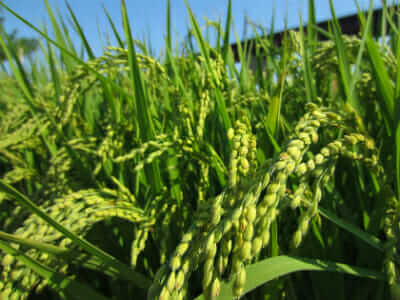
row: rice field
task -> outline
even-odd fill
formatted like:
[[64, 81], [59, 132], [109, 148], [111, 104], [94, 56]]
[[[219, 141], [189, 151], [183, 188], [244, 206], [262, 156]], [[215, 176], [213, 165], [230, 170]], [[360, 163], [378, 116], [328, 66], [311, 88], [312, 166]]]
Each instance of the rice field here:
[[[308, 1], [309, 10], [307, 24], [298, 31], [286, 31], [281, 47], [276, 46], [271, 35], [258, 35], [254, 44], [256, 56], [250, 57], [250, 44], [239, 48], [240, 65], [236, 64], [229, 42], [232, 34], [231, 0], [227, 4], [226, 24], [208, 22], [207, 29], [214, 32], [214, 39], [207, 39], [189, 7], [190, 37], [177, 50], [171, 31], [170, 8], [168, 0], [165, 52], [161, 57], [154, 57], [146, 44], [133, 38], [125, 5], [122, 0], [123, 36], [105, 11], [118, 45], [108, 46], [101, 57], [95, 56], [73, 11], [69, 11], [75, 30], [80, 36], [84, 52], [71, 42], [70, 30], [46, 2], [52, 28], [38, 29], [0, 1], [0, 6], [41, 34], [41, 58], [21, 63], [17, 51], [0, 35], [0, 46], [8, 57], [8, 69], [0, 74], [0, 290], [0, 299], [150, 299], [250, 299], [286, 300], [307, 299], [400, 299], [399, 271], [400, 205], [400, 58], [399, 11], [384, 4], [380, 39], [372, 35], [372, 3], [369, 11], [358, 13], [363, 30], [356, 36], [343, 36], [331, 1], [332, 22], [328, 32], [316, 26], [313, 0]], [[318, 41], [318, 34], [326, 36], [328, 41]]]

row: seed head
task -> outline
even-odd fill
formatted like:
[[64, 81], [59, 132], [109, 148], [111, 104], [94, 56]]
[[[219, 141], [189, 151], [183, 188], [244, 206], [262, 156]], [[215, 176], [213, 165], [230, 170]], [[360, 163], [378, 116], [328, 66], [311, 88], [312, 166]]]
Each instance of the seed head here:
[[274, 194], [278, 192], [280, 188], [280, 184], [278, 183], [272, 183], [268, 186], [267, 190], [267, 194]]
[[175, 289], [175, 282], [176, 284], [175, 277], [175, 272], [171, 272], [167, 281], [167, 288], [171, 294]]
[[263, 247], [267, 245], [269, 243], [270, 237], [270, 233], [269, 228], [265, 228], [263, 232], [261, 237], [262, 239], [262, 243]]
[[291, 147], [295, 147], [299, 149], [300, 150], [302, 150], [305, 146], [304, 142], [302, 140], [298, 139], [296, 139], [292, 140], [289, 144], [289, 148]]
[[251, 258], [251, 249], [252, 245], [251, 242], [247, 241], [245, 241], [241, 247], [240, 252], [240, 258], [243, 260], [247, 260]]
[[185, 273], [181, 270], [177, 273], [176, 278], [176, 289], [179, 290], [183, 287], [185, 279]]
[[234, 136], [235, 132], [234, 134], [234, 130], [233, 128], [229, 128], [227, 132], [227, 136], [229, 140], [232, 140]]
[[313, 160], [309, 160], [307, 163], [307, 166], [310, 171], [311, 171], [315, 169], [315, 164]]
[[322, 164], [324, 161], [324, 156], [320, 154], [317, 154], [314, 158], [315, 163], [318, 165]]
[[257, 214], [257, 209], [255, 205], [253, 204], [252, 204], [247, 207], [246, 208], [244, 212], [245, 216], [246, 220], [247, 218], [248, 223], [253, 223], [256, 218]]
[[330, 152], [328, 148], [327, 147], [323, 147], [325, 148], [322, 148], [320, 152], [321, 152], [321, 153], [324, 157], [328, 157], [330, 154]]
[[236, 208], [233, 213], [231, 218], [232, 220], [233, 221], [234, 221], [238, 220], [242, 213], [242, 210], [240, 208]]
[[286, 172], [290, 174], [291, 173], [295, 170], [296, 166], [296, 163], [294, 161], [290, 161], [287, 165], [286, 170]]
[[285, 168], [287, 163], [285, 162], [287, 161], [278, 161], [275, 165], [276, 170], [278, 170], [278, 171], [283, 169]]
[[218, 296], [220, 292], [220, 282], [218, 278], [215, 278], [211, 286], [211, 299], [216, 299]]
[[302, 238], [302, 234], [300, 230], [297, 230], [294, 235], [293, 240], [293, 244], [294, 248], [296, 248], [301, 244]]
[[209, 272], [204, 271], [202, 284], [203, 288], [203, 290], [209, 289], [208, 288], [211, 283], [213, 279], [213, 273], [212, 269], [208, 271]]
[[189, 243], [185, 242], [184, 242], [182, 243], [181, 243], [177, 246], [176, 251], [175, 250], [177, 256], [183, 256], [186, 252], [189, 247]]
[[224, 256], [228, 256], [230, 253], [232, 249], [232, 240], [225, 240], [222, 244], [222, 253]]
[[260, 237], [256, 237], [252, 242], [252, 255], [253, 257], [257, 255], [261, 250], [262, 246], [263, 243], [261, 238]]
[[170, 262], [170, 266], [173, 272], [175, 272], [181, 265], [181, 256], [173, 256]]
[[253, 237], [254, 233], [254, 228], [252, 224], [248, 224], [248, 225], [244, 233], [244, 240], [249, 241], [251, 241]]
[[161, 292], [159, 298], [159, 300], [166, 300], [170, 299], [170, 293], [168, 289], [164, 287]]
[[[234, 288], [237, 289], [242, 289], [245, 283], [246, 279], [246, 272], [244, 268], [240, 268], [242, 269], [236, 274], [236, 277], [234, 283]], [[235, 295], [238, 296], [240, 295]]]
[[298, 176], [301, 176], [307, 172], [307, 165], [305, 163], [301, 163], [297, 168], [296, 171]]
[[250, 166], [248, 160], [246, 158], [242, 157], [241, 158], [240, 160], [241, 166], [243, 169], [244, 170], [248, 170]]
[[294, 209], [295, 209], [300, 205], [302, 198], [302, 197], [298, 195], [294, 197], [291, 203], [291, 208]]
[[270, 194], [266, 194], [263, 200], [263, 202], [265, 202], [268, 207], [273, 205], [276, 202], [277, 198], [276, 193], [268, 193]]

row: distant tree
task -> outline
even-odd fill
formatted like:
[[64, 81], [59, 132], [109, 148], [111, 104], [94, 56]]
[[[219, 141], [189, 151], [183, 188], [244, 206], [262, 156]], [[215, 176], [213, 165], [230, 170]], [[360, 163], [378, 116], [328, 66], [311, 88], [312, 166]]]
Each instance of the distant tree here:
[[[17, 55], [19, 59], [22, 59], [24, 56], [29, 55], [33, 52], [38, 48], [38, 41], [35, 39], [22, 37], [22, 38], [17, 37], [17, 31], [15, 30], [10, 33], [7, 33], [4, 27], [4, 17], [0, 16], [0, 35], [7, 44], [9, 48], [13, 50], [13, 52]], [[7, 58], [1, 46], [0, 49], [0, 64], [7, 59]], [[1, 15], [1, 9], [0, 12]]]

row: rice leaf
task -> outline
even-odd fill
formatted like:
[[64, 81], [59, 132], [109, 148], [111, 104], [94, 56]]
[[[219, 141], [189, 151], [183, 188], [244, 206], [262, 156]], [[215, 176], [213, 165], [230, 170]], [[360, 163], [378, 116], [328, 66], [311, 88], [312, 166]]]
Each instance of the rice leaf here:
[[94, 59], [95, 57], [95, 56], [84, 34], [83, 30], [78, 21], [73, 11], [68, 3], [66, 2], [67, 9], [68, 9], [71, 16], [74, 24], [79, 35], [86, 50], [89, 59]]
[[378, 250], [383, 251], [383, 247], [381, 241], [376, 237], [362, 230], [358, 227], [343, 219], [338, 217], [333, 213], [327, 210], [320, 207], [319, 211], [321, 215], [340, 227], [345, 230], [352, 234], [356, 237], [365, 242], [374, 248]]
[[118, 44], [118, 45], [120, 48], [124, 48], [124, 44], [112, 19], [105, 7], [104, 5], [103, 7], [104, 11], [108, 21], [111, 27]]
[[[125, 36], [128, 47], [128, 57], [130, 74], [131, 84], [135, 94], [135, 101], [139, 123], [139, 131], [141, 138], [144, 142], [154, 138], [155, 134], [155, 130], [150, 113], [150, 104], [147, 93], [143, 84], [140, 69], [138, 64], [136, 52], [132, 37], [129, 21], [126, 8], [125, 1], [121, 0], [121, 7]], [[157, 162], [153, 162], [151, 165], [151, 169], [146, 167], [147, 172], [154, 185], [156, 193], [160, 191], [162, 186], [160, 171]]]
[[232, 15], [232, 0], [229, 0], [228, 2], [227, 15], [226, 19], [224, 35], [222, 51], [222, 57], [225, 62], [227, 62], [228, 50], [229, 52], [230, 44], [230, 31]]
[[307, 39], [311, 56], [313, 56], [314, 52], [316, 46], [318, 41], [317, 39], [317, 35], [316, 26], [317, 28], [315, 9], [315, 1], [313, 0], [308, 0], [308, 13], [307, 34]]
[[[352, 266], [345, 264], [334, 262], [300, 257], [284, 256], [275, 256], [277, 257], [268, 258], [246, 267], [247, 278], [242, 295], [243, 295], [270, 281], [295, 272], [306, 271], [319, 271], [340, 273], [359, 277], [375, 279], [376, 280], [385, 280], [385, 275], [382, 273], [374, 270]], [[218, 299], [219, 300], [228, 300], [235, 298], [232, 292], [233, 281], [228, 283], [222, 283]], [[202, 296], [200, 296], [195, 299], [200, 300], [206, 299]]]
[[335, 44], [341, 78], [341, 83], [344, 89], [346, 100], [352, 107], [357, 113], [362, 115], [363, 111], [362, 107], [357, 96], [351, 89], [350, 82], [351, 84], [351, 70], [350, 66], [346, 52], [347, 51], [344, 43], [340, 27], [335, 11], [332, 0], [329, 0], [330, 7], [332, 18], [331, 23], [332, 21], [333, 35], [334, 39], [333, 40]]

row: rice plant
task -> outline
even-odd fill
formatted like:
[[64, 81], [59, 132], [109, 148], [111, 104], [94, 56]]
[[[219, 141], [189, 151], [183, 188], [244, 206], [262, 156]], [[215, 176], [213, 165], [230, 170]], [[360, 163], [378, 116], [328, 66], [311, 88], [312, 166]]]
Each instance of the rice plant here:
[[[314, 2], [310, 0], [308, 27], [285, 33], [281, 46], [274, 45], [272, 34], [260, 35], [255, 27], [256, 42], [238, 47], [239, 67], [229, 44], [232, 31], [231, 1], [228, 2], [226, 24], [207, 22], [208, 30], [215, 30], [215, 40], [206, 39], [189, 6], [189, 38], [177, 49], [173, 48], [169, 0], [167, 7], [165, 56], [153, 57], [146, 44], [133, 38], [124, 0], [121, 1], [124, 36], [120, 36], [113, 21], [105, 11], [118, 45], [108, 45], [101, 57], [95, 57], [77, 18], [68, 6], [70, 17], [82, 41], [84, 53], [80, 53], [71, 41], [69, 29], [45, 0], [52, 28], [38, 29], [0, 1], [0, 6], [42, 35], [41, 48], [44, 60], [22, 64], [6, 39], [0, 36], [0, 45], [7, 57], [10, 71], [1, 73], [0, 122], [0, 299], [305, 299], [400, 299], [399, 283], [400, 115], [400, 44], [397, 9], [385, 5], [380, 35], [389, 37], [382, 41], [372, 34], [372, 5], [367, 13], [358, 11], [362, 29], [358, 36], [343, 36], [331, 1], [332, 20], [329, 32], [318, 28], [315, 21]], [[319, 33], [328, 37], [328, 41], [318, 41]]]

